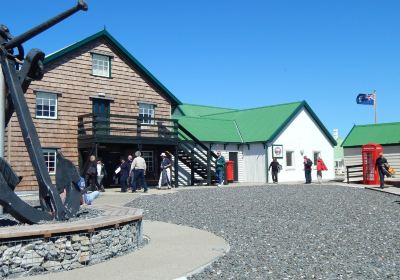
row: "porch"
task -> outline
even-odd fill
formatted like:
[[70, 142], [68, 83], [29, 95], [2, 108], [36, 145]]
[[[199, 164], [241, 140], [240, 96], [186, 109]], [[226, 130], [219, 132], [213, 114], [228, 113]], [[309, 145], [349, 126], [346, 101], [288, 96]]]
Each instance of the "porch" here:
[[113, 177], [115, 169], [119, 166], [121, 158], [127, 159], [128, 155], [134, 155], [135, 151], [140, 150], [147, 163], [148, 169], [146, 175], [146, 180], [149, 185], [155, 185], [158, 181], [159, 176], [160, 154], [167, 151], [175, 157], [177, 155], [178, 139], [178, 124], [176, 120], [170, 119], [154, 118], [144, 120], [136, 116], [132, 116], [111, 114], [106, 116], [90, 113], [78, 117], [78, 141], [80, 169], [83, 175], [87, 167], [90, 155], [94, 155], [103, 161], [108, 175], [105, 180], [106, 186], [112, 186], [117, 184]]

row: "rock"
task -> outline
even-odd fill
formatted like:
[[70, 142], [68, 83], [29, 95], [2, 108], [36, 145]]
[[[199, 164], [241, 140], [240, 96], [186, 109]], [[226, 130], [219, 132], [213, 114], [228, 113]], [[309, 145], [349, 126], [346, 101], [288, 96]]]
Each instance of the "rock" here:
[[79, 249], [83, 252], [89, 251], [90, 247], [88, 246], [83, 246]]
[[56, 261], [47, 261], [42, 264], [42, 267], [49, 271], [60, 270], [62, 268], [62, 264], [60, 262]]
[[82, 236], [81, 236], [77, 234], [73, 235], [71, 240], [74, 244], [74, 242], [78, 242], [82, 240]]
[[89, 238], [87, 236], [83, 236], [81, 241], [81, 245], [84, 246], [89, 246], [91, 244]]
[[79, 262], [81, 263], [85, 263], [89, 261], [90, 257], [90, 253], [88, 252], [82, 252], [79, 257]]
[[21, 266], [22, 267], [27, 268], [35, 266], [40, 266], [44, 259], [45, 258], [41, 256], [34, 251], [32, 250], [28, 251], [26, 251], [22, 259]]
[[17, 256], [15, 257], [11, 260], [11, 264], [12, 263], [18, 266], [22, 263], [22, 258]]
[[81, 263], [77, 262], [73, 262], [72, 264], [71, 262], [70, 269], [74, 269], [83, 267], [83, 265]]
[[21, 243], [20, 245], [19, 243], [18, 245], [10, 247], [3, 252], [2, 259], [3, 262], [10, 261], [13, 257], [17, 255], [22, 247]]

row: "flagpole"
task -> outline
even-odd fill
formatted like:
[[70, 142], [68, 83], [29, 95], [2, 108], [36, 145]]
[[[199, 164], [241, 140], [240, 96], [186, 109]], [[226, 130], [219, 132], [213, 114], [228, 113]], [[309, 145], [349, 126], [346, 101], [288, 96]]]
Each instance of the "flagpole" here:
[[373, 94], [374, 98], [374, 116], [375, 124], [377, 124], [377, 112], [376, 107], [377, 109], [377, 102], [376, 91], [375, 89]]

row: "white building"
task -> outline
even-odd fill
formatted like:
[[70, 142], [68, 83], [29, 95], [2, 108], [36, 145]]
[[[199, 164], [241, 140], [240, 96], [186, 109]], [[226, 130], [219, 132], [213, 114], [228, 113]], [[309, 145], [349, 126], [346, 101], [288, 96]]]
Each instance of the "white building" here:
[[[243, 110], [239, 110], [186, 104], [180, 105], [175, 111], [174, 116], [179, 118], [179, 124], [185, 128], [214, 151], [220, 150], [225, 159], [234, 161], [235, 181], [242, 182], [273, 182], [268, 167], [274, 156], [283, 167], [279, 175], [279, 182], [304, 182], [303, 156], [307, 156], [316, 164], [316, 158], [320, 155], [329, 170], [323, 173], [323, 180], [334, 180], [334, 147], [336, 142], [306, 102], [303, 101]], [[313, 180], [316, 180], [316, 165], [312, 174]]]

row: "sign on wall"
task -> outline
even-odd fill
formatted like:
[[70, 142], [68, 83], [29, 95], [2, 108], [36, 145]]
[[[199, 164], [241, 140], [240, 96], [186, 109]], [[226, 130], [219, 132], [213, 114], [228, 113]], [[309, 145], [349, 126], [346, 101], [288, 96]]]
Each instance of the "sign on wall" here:
[[283, 145], [272, 145], [272, 157], [275, 158], [283, 158]]

